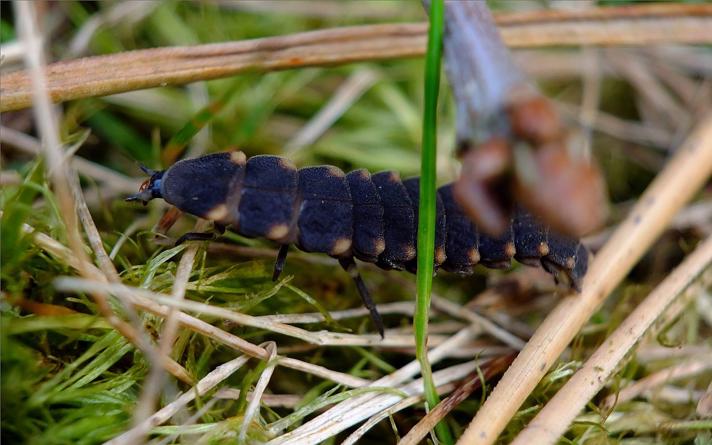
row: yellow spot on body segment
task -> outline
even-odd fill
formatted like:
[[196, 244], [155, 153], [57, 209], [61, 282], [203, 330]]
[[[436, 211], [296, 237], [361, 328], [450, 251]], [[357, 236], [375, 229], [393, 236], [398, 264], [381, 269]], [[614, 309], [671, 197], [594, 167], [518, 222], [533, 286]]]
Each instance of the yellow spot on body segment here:
[[446, 259], [445, 249], [441, 247], [437, 248], [436, 247], [435, 253], [435, 257], [434, 255], [436, 265], [439, 265], [444, 263]]
[[385, 240], [382, 238], [378, 238], [375, 242], [374, 248], [375, 246], [376, 255], [380, 255], [384, 250], [385, 252], [386, 245]]
[[405, 261], [413, 260], [416, 256], [416, 250], [414, 246], [412, 245], [405, 245], [403, 246], [403, 250], [405, 257]]
[[391, 171], [389, 174], [388, 180], [393, 183], [402, 181], [401, 180], [400, 175], [398, 172]]
[[472, 264], [476, 264], [480, 262], [481, 257], [479, 252], [477, 248], [471, 248], [467, 253], [469, 259]]
[[541, 242], [538, 247], [538, 249], [537, 249], [540, 256], [543, 257], [549, 254], [550, 253], [550, 249], [547, 243], [543, 242]]
[[279, 158], [278, 164], [283, 168], [286, 170], [290, 170], [293, 171], [297, 170], [297, 167], [289, 160], [285, 158]]
[[289, 232], [289, 227], [285, 224], [277, 224], [272, 226], [267, 234], [266, 238], [273, 240], [279, 240], [285, 237]]
[[230, 153], [230, 161], [235, 164], [240, 166], [244, 166], [246, 163], [246, 156], [243, 152], [239, 151], [234, 151]]
[[566, 262], [565, 267], [570, 270], [573, 270], [575, 266], [575, 258], [573, 257], [568, 257], [566, 260]]
[[513, 258], [516, 254], [516, 250], [515, 246], [513, 242], [509, 242], [507, 243], [506, 243], [504, 251], [505, 251], [505, 255], [509, 258]]
[[352, 240], [348, 238], [340, 238], [335, 241], [330, 252], [330, 254], [335, 256], [343, 254], [350, 250], [352, 244]]
[[225, 219], [229, 214], [228, 207], [224, 204], [220, 204], [209, 211], [205, 214], [204, 218], [208, 220], [217, 221], [221, 221]]
[[334, 177], [341, 178], [345, 177], [345, 175], [343, 171], [337, 167], [333, 166], [328, 166], [327, 169], [329, 175]]
[[359, 176], [364, 179], [370, 179], [371, 176], [368, 170], [364, 169], [360, 169], [359, 172]]

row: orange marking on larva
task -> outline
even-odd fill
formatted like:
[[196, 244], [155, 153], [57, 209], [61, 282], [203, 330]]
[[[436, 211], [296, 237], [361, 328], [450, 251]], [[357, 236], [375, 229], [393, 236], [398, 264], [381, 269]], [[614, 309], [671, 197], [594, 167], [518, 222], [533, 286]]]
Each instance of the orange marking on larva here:
[[516, 254], [516, 250], [515, 246], [513, 242], [507, 242], [505, 246], [505, 253], [509, 258], [513, 258]]
[[371, 176], [368, 170], [364, 169], [360, 169], [362, 170], [359, 170], [359, 175], [364, 179], [369, 179]]
[[271, 240], [279, 240], [283, 238], [287, 235], [289, 231], [289, 227], [285, 224], [277, 224], [272, 226], [265, 237]]
[[227, 206], [225, 204], [221, 204], [208, 211], [204, 217], [206, 219], [214, 221], [220, 221], [226, 218], [229, 214]]
[[444, 263], [446, 259], [445, 249], [441, 247], [435, 249], [435, 263], [439, 265]]
[[375, 246], [376, 255], [379, 255], [385, 250], [386, 246], [385, 240], [383, 238], [379, 238], [375, 241], [374, 248]]
[[480, 261], [481, 257], [479, 252], [477, 248], [472, 248], [467, 252], [468, 256], [469, 259], [472, 264], [476, 264]]
[[334, 166], [329, 166], [327, 167], [328, 173], [329, 175], [335, 177], [339, 178], [343, 178], [345, 175], [343, 171], [339, 168]]
[[285, 158], [280, 158], [278, 162], [279, 165], [283, 168], [287, 170], [295, 170], [298, 168], [291, 161]]
[[343, 254], [350, 250], [352, 243], [351, 239], [347, 238], [340, 238], [335, 241], [330, 252], [330, 254], [335, 256]]
[[565, 267], [570, 270], [573, 270], [575, 266], [575, 258], [573, 257], [568, 257], [566, 260], [566, 262]]
[[416, 256], [416, 250], [414, 246], [410, 245], [406, 245], [403, 250], [405, 254], [405, 261], [409, 261], [415, 258]]
[[538, 247], [538, 249], [537, 249], [540, 256], [543, 257], [549, 254], [550, 250], [550, 249], [547, 243], [545, 242], [541, 242]]
[[400, 182], [401, 180], [400, 174], [397, 172], [393, 172], [393, 171], [389, 173], [389, 178], [388, 178], [390, 182]]
[[235, 164], [240, 166], [244, 166], [246, 163], [246, 156], [243, 152], [239, 151], [234, 151], [230, 153], [230, 158], [231, 162]]

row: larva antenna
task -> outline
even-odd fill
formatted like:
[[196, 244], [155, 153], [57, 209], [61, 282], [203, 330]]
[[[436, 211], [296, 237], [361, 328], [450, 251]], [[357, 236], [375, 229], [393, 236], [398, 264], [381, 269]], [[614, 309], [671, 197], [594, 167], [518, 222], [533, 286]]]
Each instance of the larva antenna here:
[[149, 176], [152, 176], [158, 172], [154, 170], [141, 163], [138, 163], [139, 168], [146, 174]]

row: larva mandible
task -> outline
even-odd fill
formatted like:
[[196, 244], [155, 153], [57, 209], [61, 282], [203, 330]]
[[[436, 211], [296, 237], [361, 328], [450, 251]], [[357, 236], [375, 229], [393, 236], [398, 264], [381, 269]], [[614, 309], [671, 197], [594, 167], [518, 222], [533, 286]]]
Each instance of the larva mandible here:
[[[275, 266], [274, 279], [278, 277], [286, 259], [288, 245], [294, 244], [303, 251], [325, 253], [335, 258], [354, 279], [361, 297], [379, 331], [383, 336], [383, 324], [356, 267], [354, 258], [376, 264], [379, 268], [415, 271], [419, 183], [417, 177], [401, 181], [399, 175], [389, 171], [371, 174], [365, 168], [345, 174], [335, 166], [319, 166], [297, 169], [288, 159], [261, 154], [248, 159], [240, 150], [212, 154], [180, 161], [164, 171], [156, 172], [145, 169], [151, 176], [128, 201], [148, 201], [155, 198], [162, 198], [182, 211], [212, 221], [220, 231], [228, 227], [244, 236], [266, 238], [281, 245]], [[477, 263], [492, 268], [508, 268], [513, 258], [527, 265], [540, 265], [557, 279], [563, 276], [574, 289], [579, 289], [588, 264], [588, 251], [579, 241], [552, 232], [524, 210], [517, 210], [507, 231], [500, 237], [492, 237], [478, 231], [455, 200], [450, 183], [437, 189], [435, 268], [468, 275]], [[180, 240], [209, 239], [214, 235], [205, 233], [187, 233]]]

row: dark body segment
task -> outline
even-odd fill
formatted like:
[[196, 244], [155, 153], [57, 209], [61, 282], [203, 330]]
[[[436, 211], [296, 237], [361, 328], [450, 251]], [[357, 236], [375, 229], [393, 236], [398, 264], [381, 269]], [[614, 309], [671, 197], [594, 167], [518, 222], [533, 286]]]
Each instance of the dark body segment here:
[[514, 245], [514, 236], [511, 223], [505, 233], [497, 237], [490, 236], [480, 232], [479, 241], [480, 263], [489, 268], [503, 269], [511, 267], [511, 259], [515, 256]]
[[370, 173], [364, 169], [349, 172], [346, 176], [350, 191], [353, 207], [353, 223], [352, 250], [355, 257], [363, 261], [375, 263], [378, 257], [386, 248], [384, 229], [384, 208], [379, 194], [376, 187], [372, 181]]
[[568, 274], [573, 288], [580, 292], [582, 287], [583, 278], [585, 275], [588, 267], [588, 263], [590, 254], [587, 248], [583, 244], [579, 242], [576, 254], [575, 266], [573, 270]]
[[459, 204], [455, 201], [452, 190], [452, 185], [449, 184], [438, 188], [438, 194], [443, 204], [445, 215], [446, 230], [447, 234], [445, 242], [446, 259], [442, 267], [447, 271], [457, 273], [471, 273], [473, 268], [479, 261], [480, 255], [479, 250], [479, 234], [477, 228], [465, 214]]
[[242, 181], [245, 169], [244, 160], [244, 155], [234, 155], [240, 152], [226, 152], [207, 155], [196, 159], [179, 161], [175, 164], [162, 175], [160, 187], [162, 197], [167, 201], [183, 211], [207, 219], [224, 221], [228, 215], [228, 209], [226, 204], [229, 198]]
[[[446, 221], [444, 205], [440, 196], [436, 193], [436, 206], [435, 239], [434, 266], [436, 270], [446, 261]], [[414, 237], [417, 241], [418, 226], [419, 200], [419, 177], [406, 179], [403, 183], [407, 191], [412, 204], [414, 216]], [[414, 274], [417, 270], [417, 257], [406, 264], [406, 269]]]
[[[574, 275], [577, 265], [577, 255], [580, 244], [578, 240], [567, 237], [550, 231], [548, 238], [548, 242], [549, 250], [548, 254], [541, 259], [541, 263], [544, 269], [553, 275], [558, 283], [559, 279], [559, 273], [564, 273], [571, 282], [574, 288], [577, 286], [576, 282], [580, 279]], [[587, 251], [584, 259], [582, 255], [582, 261], [587, 261]]]
[[297, 225], [298, 229], [297, 246], [304, 251], [325, 253], [335, 256], [350, 256], [353, 231], [353, 208], [348, 183], [343, 172], [338, 168], [330, 166], [301, 168], [298, 173], [298, 187], [301, 200]]
[[297, 169], [290, 163], [284, 159], [273, 156], [256, 156], [248, 159], [239, 204], [239, 224], [237, 229], [240, 234], [249, 237], [261, 237], [286, 243], [293, 242], [295, 234], [295, 226], [298, 208], [298, 176]]
[[517, 209], [513, 222], [514, 242], [516, 251], [515, 258], [520, 262], [532, 266], [536, 266], [540, 265], [540, 259], [549, 253], [548, 240], [548, 228], [544, 226], [531, 214], [523, 209]]
[[401, 270], [405, 268], [406, 263], [415, 258], [415, 219], [411, 203], [406, 189], [395, 172], [381, 172], [371, 176], [383, 204], [385, 228], [384, 232], [385, 242], [385, 250], [380, 254], [376, 263], [380, 267], [386, 269], [396, 269]]

